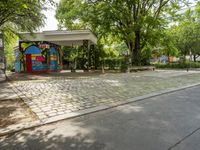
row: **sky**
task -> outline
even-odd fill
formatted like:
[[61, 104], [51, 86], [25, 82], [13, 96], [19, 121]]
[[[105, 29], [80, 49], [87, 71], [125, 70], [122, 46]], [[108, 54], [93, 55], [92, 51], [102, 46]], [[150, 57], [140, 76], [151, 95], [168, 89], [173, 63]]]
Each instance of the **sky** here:
[[[46, 15], [46, 20], [45, 21], [46, 25], [42, 28], [39, 30], [43, 31], [52, 30], [57, 30], [58, 21], [56, 20], [55, 16], [55, 12], [56, 8], [52, 6], [51, 7], [49, 10], [45, 11], [44, 10], [45, 17]], [[59, 3], [60, 0], [53, 0], [57, 3]]]

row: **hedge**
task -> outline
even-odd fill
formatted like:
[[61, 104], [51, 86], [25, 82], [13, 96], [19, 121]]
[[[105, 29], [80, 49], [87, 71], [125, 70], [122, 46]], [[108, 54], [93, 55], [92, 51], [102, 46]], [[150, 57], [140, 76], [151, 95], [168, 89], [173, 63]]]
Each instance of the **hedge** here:
[[154, 67], [159, 68], [174, 68], [178, 69], [191, 68], [200, 68], [200, 63], [196, 62], [187, 62], [183, 63], [173, 63], [159, 64], [160, 63], [154, 65], [156, 66]]

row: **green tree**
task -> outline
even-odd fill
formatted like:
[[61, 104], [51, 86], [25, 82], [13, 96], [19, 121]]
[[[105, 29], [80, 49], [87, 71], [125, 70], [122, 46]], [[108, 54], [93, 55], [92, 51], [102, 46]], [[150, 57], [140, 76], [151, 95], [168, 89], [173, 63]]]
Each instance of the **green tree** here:
[[176, 46], [175, 37], [173, 33], [173, 30], [169, 29], [167, 30], [166, 30], [164, 35], [161, 39], [160, 44], [161, 42], [161, 52], [162, 54], [167, 56], [168, 58], [168, 62], [170, 62], [170, 57], [173, 56], [177, 56], [179, 52]]
[[[166, 23], [164, 18], [166, 13], [179, 8], [178, 4], [180, 3], [169, 0], [105, 0], [107, 1], [99, 0], [89, 0], [85, 1], [81, 0], [61, 0], [61, 1], [58, 7], [56, 16], [60, 23], [60, 24], [69, 29], [76, 27], [78, 25], [82, 28], [89, 28], [96, 32], [99, 36], [106, 36], [108, 33], [116, 36], [126, 44], [129, 50], [129, 53], [132, 59], [132, 64], [136, 65], [140, 65], [142, 58], [141, 54], [143, 49], [146, 45], [150, 45], [155, 44], [157, 39], [159, 39], [159, 35], [164, 28], [165, 23]], [[77, 6], [79, 8], [77, 11]]]
[[173, 35], [175, 35], [176, 43], [176, 45], [179, 50], [184, 57], [186, 57], [186, 55], [188, 55], [192, 54], [193, 56], [194, 62], [200, 55], [200, 30], [199, 13], [198, 11], [200, 3], [197, 3], [196, 9], [192, 10], [189, 8], [180, 19], [179, 24], [173, 27], [172, 26]]
[[[53, 4], [53, 0], [1, 0], [0, 3], [0, 33], [2, 33], [4, 37], [5, 35], [4, 41], [4, 44], [6, 44], [10, 42], [11, 41], [5, 41], [5, 40], [10, 39], [5, 37], [8, 36], [8, 32], [11, 32], [15, 34], [20, 31], [27, 31], [31, 32], [38, 29], [38, 27], [42, 26], [44, 23], [44, 19], [45, 17], [41, 10], [46, 10], [49, 5], [49, 4]], [[5, 63], [4, 53], [3, 50], [0, 50], [0, 63], [1, 69], [0, 67], [0, 72], [5, 72], [5, 67], [3, 67]]]
[[16, 35], [11, 32], [7, 31], [8, 32], [4, 32], [4, 40], [5, 42], [4, 51], [6, 59], [6, 68], [9, 69], [13, 69], [14, 65], [15, 58], [13, 50], [15, 46], [16, 48], [17, 44], [17, 39], [18, 39]]

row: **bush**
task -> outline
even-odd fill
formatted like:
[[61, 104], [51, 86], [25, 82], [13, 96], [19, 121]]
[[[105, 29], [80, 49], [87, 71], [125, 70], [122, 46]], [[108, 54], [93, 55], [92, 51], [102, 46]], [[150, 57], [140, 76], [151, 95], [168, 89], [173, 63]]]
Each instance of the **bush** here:
[[121, 72], [127, 72], [129, 65], [129, 58], [127, 57], [125, 57], [122, 62], [120, 68]]
[[123, 59], [125, 58], [107, 58], [104, 60], [104, 64], [105, 68], [112, 69], [119, 69], [121, 66], [124, 60]]
[[6, 70], [11, 71], [13, 71], [15, 69], [13, 64], [9, 64], [9, 66], [7, 63]]
[[160, 64], [161, 63], [155, 64], [156, 69], [157, 68], [171, 68], [174, 69], [172, 68], [177, 69], [194, 68], [200, 68], [200, 63], [196, 62], [186, 62], [182, 63], [174, 63]]

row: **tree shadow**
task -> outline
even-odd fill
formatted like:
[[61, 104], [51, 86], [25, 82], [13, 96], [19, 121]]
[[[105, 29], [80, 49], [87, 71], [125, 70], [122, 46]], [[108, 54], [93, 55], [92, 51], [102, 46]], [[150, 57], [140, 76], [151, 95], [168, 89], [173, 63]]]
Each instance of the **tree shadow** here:
[[0, 107], [0, 128], [6, 127], [12, 124], [14, 124], [19, 120], [14, 118], [13, 120], [12, 118], [11, 120], [10, 115], [11, 114], [16, 110], [16, 107], [11, 107], [13, 106], [9, 107], [3, 107], [5, 108]]
[[7, 99], [11, 100], [12, 99], [16, 99], [17, 97], [17, 96], [12, 89], [12, 88], [8, 83], [6, 80], [5, 82], [1, 83], [0, 84], [0, 101], [7, 100]]
[[76, 73], [70, 72], [47, 72], [45, 73], [13, 73], [8, 75], [8, 79], [11, 81], [19, 81], [36, 80], [46, 80], [51, 79], [64, 78], [73, 79], [85, 77], [93, 77], [102, 75], [102, 73], [98, 72], [74, 72]]
[[21, 134], [17, 133], [9, 137], [9, 141], [8, 139], [4, 139], [4, 141], [0, 141], [0, 149], [3, 150], [47, 150], [95, 150], [103, 150], [105, 149], [105, 145], [96, 141], [89, 141], [87, 137], [87, 136], [84, 135], [80, 133], [78, 133], [75, 135], [70, 137], [70, 136], [67, 137], [63, 135], [59, 134], [52, 136], [50, 135], [54, 132], [54, 128], [50, 130], [46, 131], [41, 130], [37, 130], [34, 134], [29, 134], [29, 132], [24, 132]]
[[28, 122], [32, 121], [36, 119], [34, 115], [24, 103], [22, 100], [18, 99], [12, 99], [10, 100], [1, 100], [0, 103], [0, 128], [5, 128], [11, 125], [13, 125], [24, 122]]

